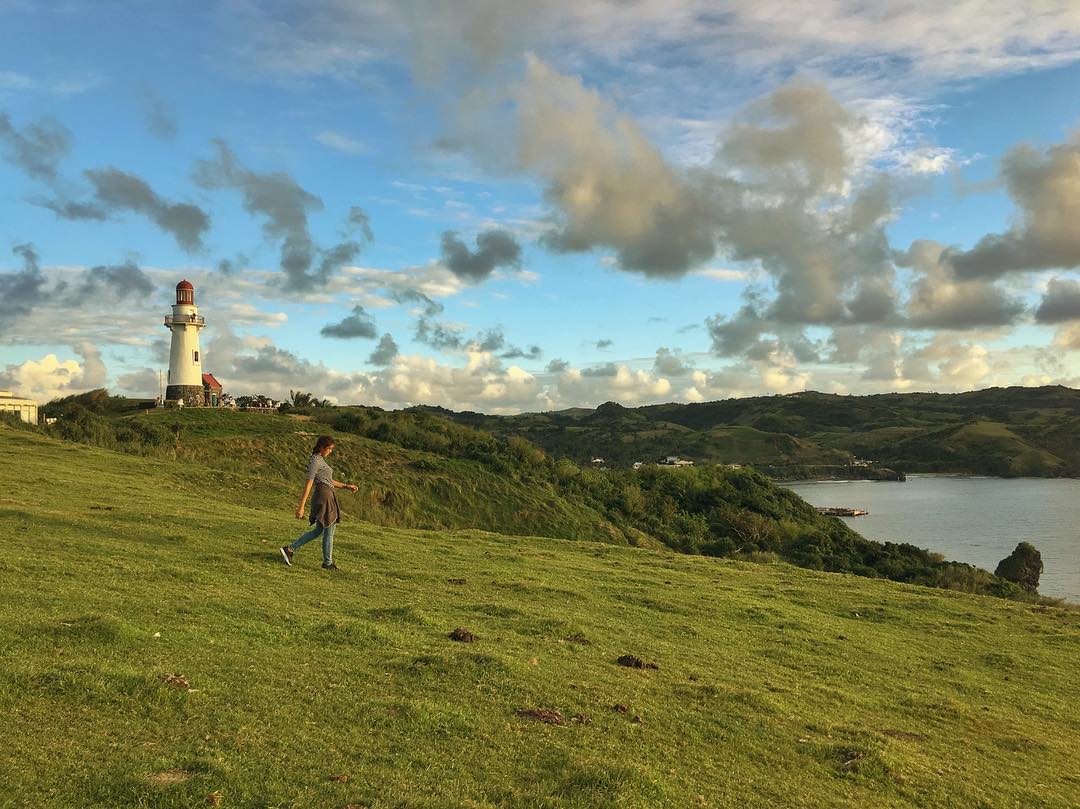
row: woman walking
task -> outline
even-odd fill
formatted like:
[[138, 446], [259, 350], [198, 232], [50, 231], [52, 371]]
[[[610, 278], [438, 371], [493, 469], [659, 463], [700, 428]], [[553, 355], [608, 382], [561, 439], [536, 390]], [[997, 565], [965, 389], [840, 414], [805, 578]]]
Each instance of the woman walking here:
[[341, 488], [356, 492], [359, 487], [334, 480], [332, 470], [326, 460], [336, 446], [332, 436], [320, 436], [317, 440], [308, 466], [305, 486], [295, 514], [297, 519], [303, 519], [308, 496], [313, 492], [309, 522], [314, 526], [299, 537], [291, 545], [280, 547], [280, 553], [286, 565], [291, 565], [295, 551], [307, 543], [322, 535], [323, 557], [322, 569], [333, 570], [338, 569], [332, 558], [333, 538], [339, 518], [339, 509], [334, 489]]

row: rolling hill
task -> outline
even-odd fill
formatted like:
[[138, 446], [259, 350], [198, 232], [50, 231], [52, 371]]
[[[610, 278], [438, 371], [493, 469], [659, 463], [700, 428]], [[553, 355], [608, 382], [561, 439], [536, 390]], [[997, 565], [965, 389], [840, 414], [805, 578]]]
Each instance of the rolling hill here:
[[[627, 408], [611, 401], [597, 408], [502, 416], [424, 408], [457, 422], [499, 434], [521, 436], [554, 455], [585, 463], [598, 456], [611, 466], [626, 467], [637, 461], [649, 462], [674, 454], [701, 464], [749, 464], [780, 478], [874, 476], [882, 468], [905, 472], [936, 472], [1020, 476], [1080, 476], [1080, 390], [1054, 386], [1037, 388], [997, 388], [958, 394], [919, 393], [847, 396], [810, 392], [692, 404], [669, 404]], [[852, 465], [856, 459], [873, 462], [869, 466]]]
[[333, 431], [341, 447], [333, 463], [340, 476], [361, 486], [353, 511], [363, 519], [385, 526], [430, 529], [473, 528], [511, 534], [580, 539], [714, 556], [773, 555], [806, 567], [1016, 598], [1031, 598], [1016, 585], [970, 565], [948, 561], [930, 551], [909, 544], [869, 542], [837, 518], [821, 516], [798, 496], [753, 470], [724, 467], [674, 468], [651, 466], [637, 470], [585, 469], [566, 459], [556, 460], [519, 436], [500, 437], [423, 411], [386, 413], [373, 408], [314, 407], [303, 413], [250, 413], [216, 409], [132, 409], [100, 390], [49, 406], [58, 420], [44, 431], [52, 436], [258, 478], [265, 487], [296, 493], [301, 482], [299, 473], [317, 433]]
[[[117, 452], [0, 426], [0, 527], [6, 539], [0, 577], [0, 807], [418, 807], [770, 807], [1073, 806], [1078, 790], [1075, 741], [1080, 730], [1080, 625], [1075, 611], [773, 564], [757, 564], [603, 543], [452, 529], [421, 531], [346, 519], [337, 539], [338, 576], [321, 571], [310, 546], [285, 568], [274, 549], [298, 532], [291, 479], [241, 465], [223, 450], [218, 467], [184, 456]], [[347, 439], [339, 445], [339, 467], [364, 446]], [[469, 629], [476, 642], [462, 644], [447, 637], [456, 626]], [[343, 494], [345, 514], [357, 514], [365, 498]], [[180, 438], [195, 441], [196, 426], [185, 422]], [[626, 655], [653, 669], [620, 665]], [[267, 440], [286, 442], [267, 424]]]

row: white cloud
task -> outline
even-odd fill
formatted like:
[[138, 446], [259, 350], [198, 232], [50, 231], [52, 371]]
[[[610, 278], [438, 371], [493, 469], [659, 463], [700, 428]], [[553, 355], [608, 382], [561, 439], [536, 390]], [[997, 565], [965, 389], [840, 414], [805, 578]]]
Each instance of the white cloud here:
[[107, 378], [107, 372], [98, 350], [87, 342], [75, 347], [75, 351], [82, 357], [82, 363], [74, 359], [60, 360], [55, 353], [50, 353], [38, 360], [29, 360], [8, 366], [4, 375], [6, 382], [17, 394], [43, 403], [56, 398], [104, 386]]
[[7, 93], [31, 89], [34, 87], [34, 81], [28, 75], [12, 71], [0, 71], [0, 93]]
[[762, 385], [768, 392], [781, 394], [790, 393], [807, 389], [811, 378], [811, 373], [799, 369], [798, 364], [794, 357], [789, 352], [774, 351], [769, 356], [767, 360], [754, 363]]
[[399, 271], [376, 268], [348, 266], [343, 268], [339, 275], [329, 283], [328, 287], [332, 292], [356, 295], [384, 290], [400, 292], [409, 289], [414, 289], [433, 299], [455, 296], [470, 286], [465, 281], [438, 262], [429, 262], [428, 264], [406, 270]]
[[1073, 322], [1062, 326], [1057, 331], [1053, 339], [1053, 345], [1055, 348], [1069, 351], [1076, 350], [1080, 350], [1080, 322]]
[[288, 322], [288, 315], [284, 312], [264, 311], [247, 302], [237, 302], [226, 306], [226, 316], [232, 324], [259, 325], [270, 327], [276, 327]]
[[38, 91], [57, 96], [69, 96], [82, 94], [96, 89], [105, 83], [105, 78], [99, 74], [89, 73], [82, 75], [58, 79], [39, 79], [23, 73], [12, 71], [0, 71], [0, 95], [24, 92]]
[[957, 150], [946, 147], [932, 147], [928, 146], [913, 150], [903, 155], [901, 159], [901, 165], [913, 174], [922, 175], [939, 175], [959, 166], [968, 164], [971, 160], [958, 159]]
[[726, 268], [703, 268], [694, 271], [690, 274], [722, 282], [745, 281], [750, 280], [751, 274], [749, 271]]
[[315, 139], [322, 144], [345, 154], [354, 155], [364, 154], [370, 150], [368, 146], [362, 142], [336, 131], [330, 130], [324, 130], [316, 134]]

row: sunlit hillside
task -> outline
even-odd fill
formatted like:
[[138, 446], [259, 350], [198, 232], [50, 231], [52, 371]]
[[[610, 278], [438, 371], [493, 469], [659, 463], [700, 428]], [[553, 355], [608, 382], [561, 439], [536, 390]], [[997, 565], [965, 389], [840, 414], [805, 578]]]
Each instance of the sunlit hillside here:
[[[320, 570], [314, 545], [301, 550], [292, 569], [282, 564], [275, 548], [297, 534], [293, 486], [184, 460], [121, 454], [0, 427], [0, 527], [8, 538], [0, 579], [0, 806], [452, 807], [1072, 806], [1079, 787], [1075, 741], [1080, 730], [1080, 623], [1074, 611], [770, 564], [755, 564], [600, 543], [458, 530], [421, 531], [346, 519], [336, 545], [337, 576]], [[459, 626], [475, 636], [471, 644], [449, 639]], [[644, 669], [619, 664], [632, 655]], [[344, 495], [346, 514], [359, 505]]]

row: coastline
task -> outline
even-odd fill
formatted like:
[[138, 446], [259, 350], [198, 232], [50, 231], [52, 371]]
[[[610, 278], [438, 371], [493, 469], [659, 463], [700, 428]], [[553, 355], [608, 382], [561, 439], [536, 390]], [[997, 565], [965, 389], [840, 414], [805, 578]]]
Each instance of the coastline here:
[[1060, 598], [1073, 605], [1080, 604], [1080, 541], [1072, 527], [1080, 521], [1080, 481], [1075, 478], [1003, 477], [954, 473], [922, 473], [908, 477], [909, 487], [885, 487], [854, 485], [865, 481], [810, 480], [778, 482], [814, 506], [838, 506], [868, 509], [870, 515], [840, 519], [868, 539], [880, 542], [907, 543], [990, 571], [1022, 541], [1031, 542], [1040, 552], [1045, 566], [1038, 592], [1050, 598]]

